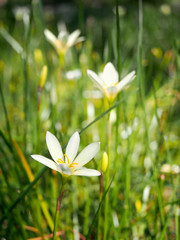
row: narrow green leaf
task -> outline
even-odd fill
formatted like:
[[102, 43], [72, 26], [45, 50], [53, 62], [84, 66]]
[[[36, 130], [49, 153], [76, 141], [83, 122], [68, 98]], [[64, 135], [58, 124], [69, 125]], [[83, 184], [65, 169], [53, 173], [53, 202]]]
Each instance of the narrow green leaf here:
[[89, 239], [92, 232], [98, 216], [101, 206], [105, 199], [106, 195], [110, 189], [112, 183], [114, 178], [114, 176], [113, 176], [109, 185], [107, 189], [103, 195], [102, 199], [99, 205], [95, 215], [92, 221], [92, 224], [91, 225], [88, 233], [86, 239], [87, 240]]
[[22, 53], [23, 55], [23, 49], [19, 43], [4, 29], [2, 28], [0, 28], [0, 34], [10, 45], [17, 53], [21, 55]]

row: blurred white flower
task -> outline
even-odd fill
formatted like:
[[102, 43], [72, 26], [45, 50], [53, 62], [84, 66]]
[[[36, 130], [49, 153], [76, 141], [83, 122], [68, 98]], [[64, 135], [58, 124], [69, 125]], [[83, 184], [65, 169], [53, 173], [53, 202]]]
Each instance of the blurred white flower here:
[[71, 137], [67, 145], [65, 154], [63, 154], [61, 146], [59, 142], [55, 136], [52, 133], [48, 132], [46, 134], [46, 140], [47, 146], [51, 156], [54, 161], [51, 160], [43, 156], [39, 155], [31, 155], [32, 158], [37, 161], [54, 170], [59, 172], [63, 175], [70, 176], [68, 175], [89, 176], [98, 176], [102, 174], [98, 171], [93, 169], [90, 169], [83, 167], [86, 164], [94, 157], [99, 150], [100, 146], [100, 142], [95, 142], [90, 144], [79, 153], [77, 157], [76, 157], [78, 150], [80, 141], [80, 137], [78, 132], [75, 132]]
[[171, 14], [171, 9], [170, 5], [166, 4], [162, 4], [160, 7], [160, 9], [161, 13], [167, 16]]
[[139, 122], [138, 117], [135, 117], [133, 123], [133, 130], [135, 130], [138, 126]]
[[113, 210], [112, 215], [113, 223], [115, 227], [115, 228], [119, 227], [119, 222], [117, 213], [114, 211]]
[[104, 71], [98, 75], [94, 72], [93, 71], [88, 69], [87, 72], [88, 75], [94, 82], [104, 94], [107, 98], [109, 100], [113, 101], [118, 93], [130, 84], [134, 79], [136, 75], [135, 76], [135, 71], [130, 72], [130, 73], [119, 82], [119, 77], [118, 73], [115, 68], [111, 62], [109, 62], [105, 65], [104, 70]]
[[144, 188], [143, 195], [143, 202], [147, 202], [149, 198], [150, 190], [150, 186], [148, 185]]
[[157, 141], [155, 141], [155, 140], [151, 142], [150, 145], [150, 149], [153, 151], [157, 150], [158, 146]]
[[86, 39], [83, 37], [79, 37], [80, 33], [80, 30], [76, 30], [70, 34], [65, 30], [62, 30], [58, 35], [58, 37], [55, 36], [52, 32], [47, 29], [45, 29], [44, 33], [47, 39], [54, 47], [59, 55], [61, 54], [65, 54], [69, 48], [70, 48], [80, 42], [84, 41]]
[[96, 99], [101, 99], [103, 97], [102, 93], [98, 90], [84, 90], [83, 93], [83, 97], [87, 99], [91, 99], [89, 98]]
[[175, 174], [179, 174], [180, 170], [180, 166], [175, 164], [173, 164], [171, 168], [172, 172]]
[[76, 70], [67, 71], [65, 74], [66, 79], [71, 80], [79, 80], [77, 79], [81, 78], [82, 74], [80, 69], [74, 69]]
[[166, 163], [167, 164], [163, 164], [160, 169], [161, 172], [164, 173], [168, 173], [179, 174], [180, 170], [180, 167], [178, 165], [174, 164], [173, 165]]
[[93, 121], [95, 117], [95, 107], [93, 103], [87, 103], [87, 113], [88, 121], [89, 123]]
[[149, 170], [151, 167], [152, 166], [151, 159], [149, 156], [146, 156], [144, 160], [144, 168], [145, 166], [146, 170]]
[[[122, 6], [119, 5], [118, 8], [118, 15], [121, 17], [125, 15], [126, 13], [126, 9]], [[116, 16], [116, 7], [113, 8], [113, 12]]]
[[121, 132], [121, 135], [122, 139], [127, 139], [132, 133], [132, 128], [129, 126]]
[[30, 13], [30, 9], [28, 7], [24, 6], [25, 7], [19, 6], [17, 8], [16, 6], [13, 10], [13, 12], [15, 16], [16, 20], [23, 20], [24, 22], [24, 17], [26, 20], [27, 16], [29, 18]]

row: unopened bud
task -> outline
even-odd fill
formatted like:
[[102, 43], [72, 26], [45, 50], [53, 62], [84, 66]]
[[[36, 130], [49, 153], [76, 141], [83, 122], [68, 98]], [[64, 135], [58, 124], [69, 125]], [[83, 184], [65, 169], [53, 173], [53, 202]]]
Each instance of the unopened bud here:
[[159, 48], [152, 48], [151, 51], [154, 56], [159, 59], [162, 58], [162, 50]]
[[47, 76], [48, 70], [47, 65], [44, 65], [41, 72], [40, 79], [40, 87], [42, 87], [43, 89]]
[[138, 213], [139, 212], [140, 212], [142, 208], [142, 204], [140, 200], [136, 200], [135, 203], [135, 207]]
[[106, 152], [103, 153], [102, 162], [102, 167], [101, 168], [103, 173], [105, 173], [108, 166], [108, 156]]
[[37, 47], [34, 51], [34, 58], [36, 62], [37, 63], [41, 64], [43, 60], [43, 56], [42, 51], [38, 48]]

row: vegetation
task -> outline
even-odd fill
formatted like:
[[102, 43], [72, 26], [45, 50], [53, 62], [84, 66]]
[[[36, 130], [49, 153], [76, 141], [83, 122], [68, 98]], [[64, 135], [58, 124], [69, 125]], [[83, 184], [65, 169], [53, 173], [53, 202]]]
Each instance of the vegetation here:
[[[115, 1], [113, 6], [107, 0], [106, 7], [92, 8], [89, 2], [78, 1], [65, 12], [64, 5], [44, 5], [39, 1], [33, 0], [29, 6], [24, 7], [16, 5], [8, 9], [9, 1], [0, 8], [0, 164], [0, 239], [27, 239], [31, 240], [48, 239], [101, 239], [105, 240], [142, 239], [176, 239], [180, 238], [179, 176], [180, 172], [179, 162], [180, 154], [180, 133], [178, 112], [180, 108], [180, 34], [178, 8], [180, 7], [176, 1], [169, 1], [169, 4], [156, 5], [141, 0], [130, 5], [128, 1]], [[30, 157], [33, 153], [51, 158], [46, 143], [47, 130], [55, 135], [61, 144], [64, 153], [68, 142], [73, 133], [78, 131], [81, 139], [78, 153], [92, 142], [100, 142], [100, 149], [93, 160], [86, 164], [87, 168], [95, 169], [101, 172], [101, 176], [86, 177], [82, 176], [65, 176], [44, 166]], [[100, 89], [93, 83], [92, 72], [87, 73], [88, 69], [98, 74], [103, 71], [108, 62], [112, 63], [117, 71], [120, 80], [134, 70], [137, 74], [122, 91], [116, 91], [114, 95], [106, 94], [106, 90]], [[75, 31], [75, 36], [69, 40], [69, 34]], [[108, 76], [112, 82], [114, 76], [111, 71]], [[117, 84], [114, 83], [109, 91], [113, 92]], [[76, 167], [75, 163], [69, 165], [70, 169]], [[54, 35], [47, 35], [47, 29]], [[60, 40], [56, 39], [60, 32]], [[62, 165], [62, 158], [58, 161]], [[61, 205], [56, 207], [56, 202]]]

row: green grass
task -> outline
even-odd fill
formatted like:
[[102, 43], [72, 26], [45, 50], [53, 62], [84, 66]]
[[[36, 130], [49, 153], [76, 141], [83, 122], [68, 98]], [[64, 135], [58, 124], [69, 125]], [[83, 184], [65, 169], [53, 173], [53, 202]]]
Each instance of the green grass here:
[[[73, 176], [68, 179], [65, 192], [62, 199], [60, 213], [56, 215], [56, 227], [57, 239], [110, 239], [114, 240], [133, 239], [179, 239], [180, 235], [179, 218], [179, 164], [180, 152], [179, 148], [180, 130], [179, 126], [180, 92], [179, 78], [180, 74], [180, 41], [179, 18], [174, 1], [171, 1], [171, 15], [164, 15], [160, 10], [160, 6], [151, 4], [140, 0], [137, 4], [129, 5], [125, 2], [123, 6], [126, 10], [124, 16], [118, 16], [119, 12], [117, 6], [119, 1], [114, 2], [116, 15], [109, 6], [105, 11], [108, 16], [100, 15], [101, 9], [92, 9], [82, 1], [79, 1], [78, 21], [73, 21], [73, 15], [67, 25], [70, 32], [78, 28], [82, 30], [81, 35], [85, 36], [86, 40], [68, 50], [64, 62], [59, 60], [58, 54], [45, 38], [43, 32], [46, 27], [57, 36], [57, 16], [48, 15], [40, 1], [31, 1], [29, 19], [12, 17], [4, 5], [0, 10], [0, 156], [0, 237], [7, 239], [44, 239], [53, 239], [53, 233], [57, 199], [61, 190], [62, 179], [61, 175], [45, 167], [31, 158], [30, 154], [38, 154], [49, 157], [45, 136], [47, 130], [56, 135], [64, 149], [71, 135], [77, 130], [81, 136], [80, 150], [93, 141], [101, 141], [100, 151], [96, 156], [87, 166], [101, 171], [102, 158], [103, 152], [107, 152], [109, 156], [109, 163], [107, 171], [100, 177], [81, 177]], [[114, 64], [120, 75], [120, 79], [132, 70], [136, 70], [136, 78], [129, 87], [119, 94], [114, 103], [107, 106], [105, 99], [93, 97], [92, 91], [97, 89], [87, 75], [86, 70], [91, 69], [97, 73], [102, 71], [104, 66], [109, 60]], [[78, 68], [82, 72], [79, 80], [69, 80], [65, 77], [67, 72]], [[41, 71], [44, 65], [48, 65], [48, 75], [44, 86], [39, 91]], [[87, 97], [87, 90], [92, 94]], [[166, 166], [167, 172], [163, 171]], [[100, 182], [102, 188], [100, 192]]]

